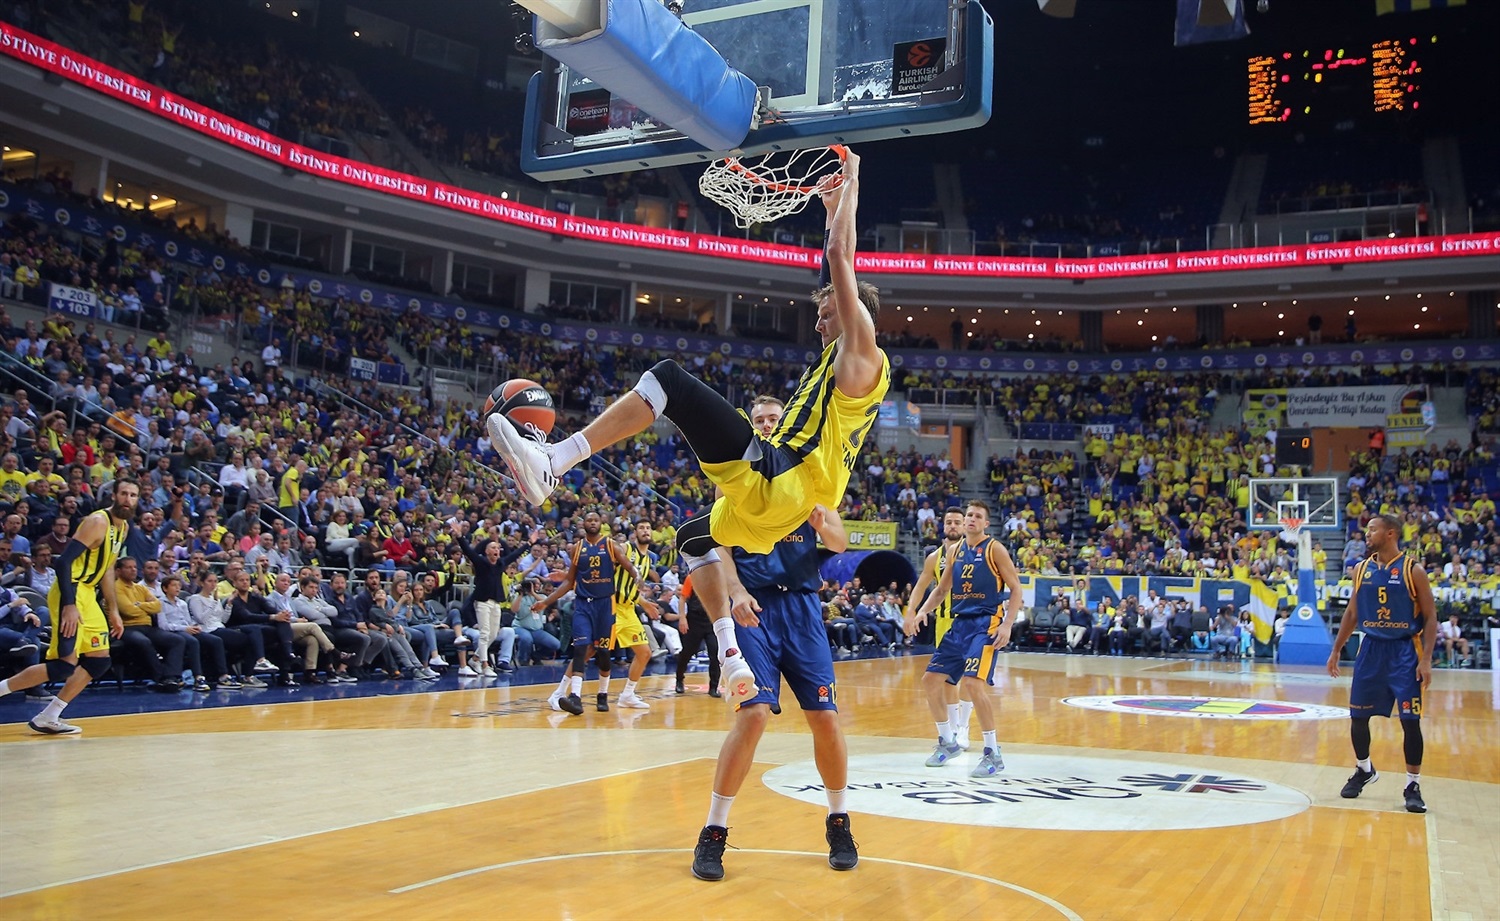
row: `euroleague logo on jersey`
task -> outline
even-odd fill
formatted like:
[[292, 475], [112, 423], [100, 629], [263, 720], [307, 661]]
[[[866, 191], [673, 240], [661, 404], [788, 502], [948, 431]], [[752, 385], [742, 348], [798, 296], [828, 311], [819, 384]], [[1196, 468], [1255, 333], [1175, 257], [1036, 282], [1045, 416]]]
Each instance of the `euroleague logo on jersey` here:
[[[890, 817], [976, 826], [1091, 831], [1115, 830], [1128, 831], [1214, 828], [1258, 823], [1291, 817], [1308, 809], [1312, 801], [1300, 791], [1226, 769], [1108, 758], [1003, 753], [1006, 769], [994, 777], [975, 778], [968, 775], [980, 755], [972, 751], [953, 760], [940, 771], [924, 767], [924, 751], [850, 756], [847, 786], [850, 810]], [[762, 776], [766, 786], [780, 794], [812, 804], [822, 804], [827, 796], [814, 761], [778, 766]]]

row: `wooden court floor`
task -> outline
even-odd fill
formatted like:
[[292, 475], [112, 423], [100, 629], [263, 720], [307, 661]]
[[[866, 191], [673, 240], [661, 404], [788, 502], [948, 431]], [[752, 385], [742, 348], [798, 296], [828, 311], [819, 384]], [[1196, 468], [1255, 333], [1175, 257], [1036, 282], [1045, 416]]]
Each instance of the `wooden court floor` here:
[[[925, 769], [934, 731], [916, 689], [925, 657], [863, 660], [838, 664], [840, 710], [851, 753], [850, 810], [862, 864], [849, 874], [827, 868], [822, 803], [806, 728], [794, 705], [774, 720], [732, 813], [725, 881], [706, 884], [690, 876], [691, 849], [705, 817], [715, 755], [732, 713], [697, 686], [678, 699], [664, 677], [642, 683], [653, 709], [566, 716], [545, 708], [546, 687], [496, 688], [81, 719], [82, 737], [34, 738], [21, 723], [0, 724], [4, 843], [0, 848], [0, 918], [770, 918], [1397, 919], [1500, 918], [1500, 683], [1487, 672], [1438, 672], [1426, 709], [1425, 817], [1401, 810], [1400, 728], [1377, 720], [1373, 758], [1383, 777], [1356, 801], [1337, 796], [1351, 765], [1346, 720], [1316, 709], [1346, 703], [1348, 682], [1274, 666], [1016, 654], [1004, 657], [994, 688], [1007, 771], [995, 780], [969, 780], [965, 763]], [[1111, 697], [1098, 710], [1076, 705], [1079, 697]]]

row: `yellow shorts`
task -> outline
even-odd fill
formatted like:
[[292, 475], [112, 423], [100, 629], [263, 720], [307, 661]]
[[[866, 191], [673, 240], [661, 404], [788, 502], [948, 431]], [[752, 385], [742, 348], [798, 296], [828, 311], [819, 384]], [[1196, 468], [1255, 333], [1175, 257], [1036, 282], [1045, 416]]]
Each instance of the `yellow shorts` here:
[[646, 627], [640, 620], [633, 607], [617, 604], [613, 606], [615, 621], [611, 637], [611, 649], [627, 648], [647, 644]]
[[76, 592], [76, 603], [80, 616], [78, 628], [74, 636], [69, 638], [63, 637], [60, 627], [62, 605], [58, 586], [55, 581], [49, 592], [48, 603], [54, 625], [47, 654], [48, 660], [63, 659], [78, 654], [109, 652], [110, 642], [108, 622], [98, 600], [95, 589], [91, 586], [79, 585]]
[[815, 492], [807, 465], [794, 466], [770, 477], [747, 461], [738, 460], [713, 464], [702, 464], [705, 473], [724, 493], [714, 502], [710, 514], [710, 533], [719, 546], [738, 547], [749, 553], [768, 554], [780, 539], [800, 527], [820, 502], [834, 509], [840, 504], [841, 496], [832, 500]]

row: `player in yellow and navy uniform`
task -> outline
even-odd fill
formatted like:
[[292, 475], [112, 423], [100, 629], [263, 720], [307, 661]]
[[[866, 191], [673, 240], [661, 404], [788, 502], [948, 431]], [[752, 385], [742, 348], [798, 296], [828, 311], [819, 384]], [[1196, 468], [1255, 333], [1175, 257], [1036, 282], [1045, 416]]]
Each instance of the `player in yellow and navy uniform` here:
[[1364, 634], [1355, 660], [1350, 695], [1351, 736], [1357, 767], [1341, 791], [1342, 798], [1357, 798], [1365, 786], [1379, 778], [1370, 759], [1371, 737], [1369, 721], [1372, 716], [1390, 716], [1394, 708], [1401, 720], [1408, 783], [1403, 792], [1407, 812], [1425, 813], [1419, 782], [1424, 745], [1420, 721], [1423, 709], [1423, 692], [1431, 682], [1431, 656], [1437, 629], [1434, 599], [1426, 572], [1414, 557], [1400, 549], [1401, 522], [1394, 515], [1380, 514], [1370, 519], [1364, 536], [1371, 555], [1354, 568], [1354, 590], [1346, 608], [1326, 667], [1330, 675], [1338, 678], [1340, 652], [1356, 628]]
[[523, 496], [534, 505], [542, 505], [556, 488], [557, 478], [597, 451], [645, 431], [664, 415], [676, 424], [696, 454], [704, 470], [722, 493], [710, 510], [687, 521], [678, 531], [677, 546], [690, 573], [702, 567], [707, 571], [696, 580], [721, 646], [730, 698], [738, 702], [755, 693], [755, 681], [733, 644], [733, 625], [724, 600], [724, 575], [706, 564], [718, 561], [715, 546], [736, 547], [763, 554], [808, 519], [815, 506], [839, 507], [853, 467], [889, 385], [890, 363], [876, 341], [874, 316], [879, 308], [877, 288], [857, 281], [854, 272], [860, 157], [847, 151], [840, 184], [828, 183], [820, 193], [827, 215], [823, 283], [814, 294], [822, 353], [802, 378], [770, 438], [757, 434], [740, 411], [673, 361], [662, 361], [642, 376], [637, 385], [581, 431], [554, 445], [545, 445], [525, 435], [498, 412], [485, 420], [489, 441], [509, 467]]
[[988, 777], [1004, 769], [997, 740], [993, 707], [987, 689], [991, 682], [997, 652], [1009, 644], [1012, 627], [1022, 605], [1020, 578], [1008, 551], [1000, 542], [988, 536], [989, 514], [988, 504], [976, 499], [967, 504], [964, 517], [964, 540], [953, 548], [937, 587], [914, 616], [906, 618], [906, 634], [913, 635], [945, 595], [952, 594], [954, 621], [931, 660], [923, 679], [930, 710], [938, 728], [938, 744], [926, 763], [930, 768], [944, 765], [962, 750], [955, 740], [944, 684], [967, 684], [984, 739], [984, 752], [970, 776]]
[[[649, 709], [649, 704], [636, 693], [636, 686], [650, 660], [650, 648], [647, 636], [647, 627], [637, 612], [637, 606], [643, 607], [655, 616], [660, 616], [656, 604], [641, 597], [641, 580], [650, 576], [655, 558], [649, 547], [650, 524], [642, 520], [632, 531], [636, 539], [628, 542], [621, 540], [622, 551], [630, 565], [615, 567], [612, 603], [614, 618], [614, 630], [610, 643], [610, 649], [629, 649], [633, 653], [627, 679], [618, 700], [622, 707], [634, 709]], [[646, 546], [641, 547], [639, 541], [644, 528]], [[616, 537], [625, 538], [622, 531]]]
[[[942, 543], [928, 555], [908, 602], [907, 617], [913, 618], [927, 591], [941, 580], [950, 554], [963, 538], [964, 509], [955, 506], [945, 509], [943, 516], [944, 535]], [[968, 732], [973, 705], [968, 687], [961, 684], [945, 684], [943, 690], [955, 739], [962, 749], [967, 750], [969, 746]], [[934, 613], [934, 642], [940, 645], [953, 623], [951, 594], [940, 598]]]
[[572, 640], [573, 656], [563, 681], [568, 690], [567, 694], [555, 693], [548, 701], [554, 708], [578, 715], [582, 713], [581, 692], [589, 655], [593, 650], [599, 673], [599, 689], [596, 700], [597, 710], [608, 711], [607, 696], [611, 670], [610, 651], [615, 625], [613, 603], [616, 569], [625, 568], [634, 578], [639, 578], [624, 551], [602, 533], [602, 518], [596, 510], [584, 513], [582, 521], [583, 533], [572, 551], [570, 568], [567, 576], [552, 593], [532, 607], [534, 612], [544, 610], [570, 591], [574, 592], [572, 619]]
[[65, 682], [53, 701], [27, 725], [42, 734], [74, 734], [82, 730], [61, 720], [62, 711], [90, 681], [107, 673], [111, 667], [110, 638], [122, 636], [124, 627], [116, 607], [114, 575], [116, 561], [124, 551], [125, 540], [139, 500], [139, 486], [131, 479], [116, 479], [112, 485], [112, 505], [86, 516], [53, 567], [58, 575], [49, 593], [49, 609], [57, 614], [45, 664], [34, 665], [0, 683], [0, 696], [42, 684], [48, 680]]

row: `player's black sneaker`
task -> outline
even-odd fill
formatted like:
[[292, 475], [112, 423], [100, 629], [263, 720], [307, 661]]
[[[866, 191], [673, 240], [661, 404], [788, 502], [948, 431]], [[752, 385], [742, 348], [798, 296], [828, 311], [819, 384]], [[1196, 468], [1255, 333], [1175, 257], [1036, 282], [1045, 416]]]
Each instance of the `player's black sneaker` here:
[[1357, 767], [1355, 772], [1348, 780], [1342, 789], [1340, 794], [1342, 798], [1357, 798], [1368, 784], [1375, 782], [1379, 775], [1373, 768], [1369, 772]]
[[849, 817], [845, 812], [828, 815], [826, 822], [826, 839], [829, 845], [829, 866], [836, 870], [851, 870], [858, 864], [857, 846], [852, 836]]
[[562, 710], [574, 715], [581, 715], [583, 711], [583, 706], [578, 695], [574, 694], [570, 694], [559, 699], [558, 704]]
[[697, 878], [707, 881], [718, 881], [723, 879], [724, 873], [722, 860], [727, 841], [727, 828], [719, 826], [705, 826], [701, 831], [694, 853], [692, 872]]
[[598, 712], [608, 712], [610, 708], [608, 702], [607, 694], [601, 693], [596, 695], [596, 708]]
[[1406, 786], [1404, 790], [1405, 809], [1411, 813], [1424, 813], [1428, 810], [1422, 797], [1419, 783], [1413, 781]]

